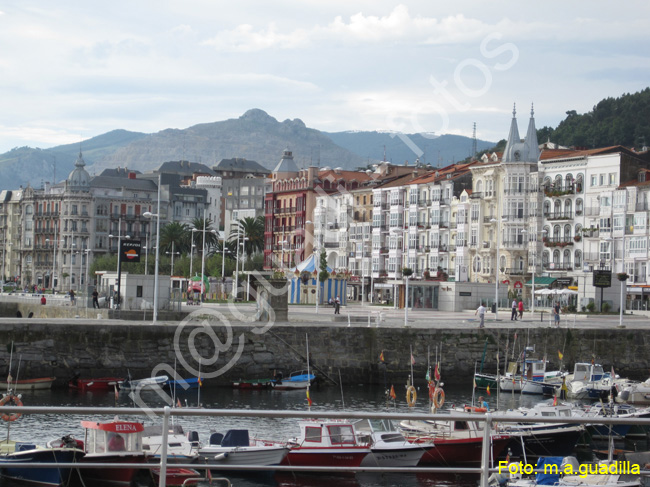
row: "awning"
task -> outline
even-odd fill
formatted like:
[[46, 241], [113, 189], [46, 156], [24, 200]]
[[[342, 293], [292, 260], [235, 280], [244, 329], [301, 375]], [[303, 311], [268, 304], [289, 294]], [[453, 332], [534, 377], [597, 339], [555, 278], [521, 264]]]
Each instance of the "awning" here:
[[[557, 279], [556, 277], [544, 276], [535, 276], [535, 284], [536, 288], [539, 287], [547, 287], [554, 283]], [[528, 287], [532, 287], [532, 279], [526, 283], [527, 288]]]

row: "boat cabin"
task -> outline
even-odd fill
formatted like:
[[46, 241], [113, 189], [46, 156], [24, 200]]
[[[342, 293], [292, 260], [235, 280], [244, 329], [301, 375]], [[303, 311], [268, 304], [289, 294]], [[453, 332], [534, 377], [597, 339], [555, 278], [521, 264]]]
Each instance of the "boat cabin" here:
[[602, 366], [598, 364], [586, 363], [576, 363], [574, 367], [573, 381], [584, 381], [591, 382], [600, 381], [605, 375]]
[[81, 425], [85, 430], [85, 445], [87, 454], [100, 454], [126, 452], [133, 453], [142, 453], [142, 433], [144, 429], [143, 424], [134, 422], [118, 421], [103, 423], [92, 421], [81, 421]]
[[345, 446], [358, 446], [354, 426], [350, 423], [340, 422], [306, 421], [299, 423], [301, 435], [299, 441], [300, 446], [305, 447], [328, 447], [332, 446], [336, 447]]

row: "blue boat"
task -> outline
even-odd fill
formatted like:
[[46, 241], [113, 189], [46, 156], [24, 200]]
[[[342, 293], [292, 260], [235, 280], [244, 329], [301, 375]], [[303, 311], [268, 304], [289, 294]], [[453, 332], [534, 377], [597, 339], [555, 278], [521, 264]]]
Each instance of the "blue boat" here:
[[163, 387], [174, 390], [174, 389], [178, 392], [191, 389], [196, 389], [202, 385], [202, 382], [200, 378], [193, 377], [193, 378], [175, 380], [169, 379], [164, 383]]
[[276, 375], [271, 383], [273, 389], [280, 390], [285, 390], [306, 389], [316, 378], [314, 374], [308, 374], [303, 370], [301, 371], [294, 372], [287, 378], [283, 378], [281, 373], [276, 374]]
[[[33, 463], [51, 463], [55, 465], [76, 462], [86, 454], [82, 450], [75, 448], [41, 448], [32, 443], [24, 442], [15, 442], [10, 440], [2, 442], [0, 446], [0, 476], [20, 482], [26, 485], [59, 487], [69, 484], [72, 469], [55, 466], [51, 468], [34, 468], [29, 465]], [[25, 465], [17, 467], [4, 467], [4, 463], [19, 463]]]

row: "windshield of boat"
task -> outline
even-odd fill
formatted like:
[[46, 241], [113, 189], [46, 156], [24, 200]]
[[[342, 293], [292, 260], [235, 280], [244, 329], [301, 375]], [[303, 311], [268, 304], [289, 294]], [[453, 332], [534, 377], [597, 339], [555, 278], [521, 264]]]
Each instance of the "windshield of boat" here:
[[343, 426], [329, 426], [328, 429], [330, 437], [331, 444], [347, 444], [354, 445], [355, 442], [354, 432], [351, 425], [345, 425]]

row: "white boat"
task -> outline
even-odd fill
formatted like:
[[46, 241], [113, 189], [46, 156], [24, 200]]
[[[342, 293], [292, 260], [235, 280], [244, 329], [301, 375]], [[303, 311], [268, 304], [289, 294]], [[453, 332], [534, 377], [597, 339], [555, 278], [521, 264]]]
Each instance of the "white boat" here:
[[386, 467], [409, 467], [417, 465], [427, 449], [424, 445], [409, 443], [404, 436], [395, 428], [390, 420], [360, 420], [354, 423], [357, 436], [361, 443], [370, 443], [371, 453], [363, 459], [361, 466]]
[[546, 371], [547, 361], [533, 358], [524, 360], [524, 371], [520, 370], [520, 362], [511, 362], [505, 375], [499, 378], [499, 387], [501, 392], [515, 392], [525, 394], [531, 394], [540, 395], [544, 394], [546, 389], [560, 388], [564, 374], [560, 371]]
[[616, 402], [640, 405], [650, 405], [650, 378], [643, 382], [633, 382], [629, 381], [618, 384], [617, 389]]
[[616, 378], [612, 378], [609, 373], [604, 372], [602, 365], [590, 363], [576, 363], [574, 366], [574, 373], [566, 377], [567, 392], [567, 396], [572, 399], [589, 400], [597, 400], [606, 398], [611, 392], [612, 387], [615, 383]]
[[125, 380], [120, 386], [120, 390], [129, 391], [137, 390], [150, 389], [162, 388], [169, 380], [168, 376], [162, 375], [164, 376], [159, 376], [146, 378], [135, 380]]
[[218, 465], [266, 465], [270, 466], [279, 465], [290, 451], [287, 446], [250, 438], [248, 430], [240, 429], [227, 431], [225, 435], [218, 433], [211, 433], [208, 445], [198, 447], [199, 462], [208, 464], [218, 470]]
[[[196, 451], [195, 444], [188, 439], [180, 425], [172, 425], [168, 431], [167, 444], [167, 456], [168, 462], [175, 463], [191, 463], [199, 458], [198, 452]], [[142, 448], [144, 452], [159, 459], [161, 454], [163, 442], [162, 429], [161, 425], [145, 426], [142, 435]]]
[[272, 380], [271, 385], [274, 390], [286, 390], [307, 389], [315, 379], [315, 375], [310, 373], [309, 374], [305, 371], [297, 371], [290, 374], [289, 378], [283, 378], [281, 374], [279, 374]]

